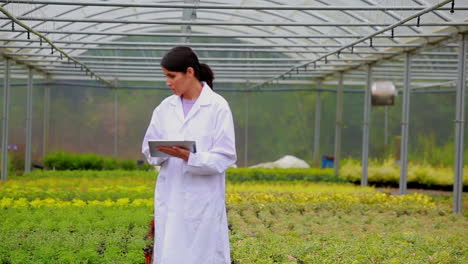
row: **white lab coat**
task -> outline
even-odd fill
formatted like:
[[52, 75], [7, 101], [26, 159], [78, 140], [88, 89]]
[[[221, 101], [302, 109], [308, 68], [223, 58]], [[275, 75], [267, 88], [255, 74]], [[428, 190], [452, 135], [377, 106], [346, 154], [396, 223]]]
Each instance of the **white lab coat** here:
[[[142, 144], [142, 151], [151, 165], [162, 165], [157, 180], [155, 194], [155, 242], [153, 264], [231, 264], [227, 220], [225, 202], [225, 170], [236, 162], [235, 138], [232, 114], [228, 104], [224, 98], [212, 91], [205, 82], [201, 94], [185, 118], [180, 97], [175, 95], [168, 97], [154, 110], [151, 121]], [[197, 153], [191, 153], [188, 162], [175, 157], [167, 158], [160, 158], [150, 157], [149, 151], [148, 140], [196, 140]]]

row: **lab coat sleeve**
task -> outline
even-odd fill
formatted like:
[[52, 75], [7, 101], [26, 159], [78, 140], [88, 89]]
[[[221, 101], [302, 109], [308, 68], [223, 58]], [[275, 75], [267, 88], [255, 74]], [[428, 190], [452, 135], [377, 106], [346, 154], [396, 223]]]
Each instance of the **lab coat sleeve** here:
[[188, 171], [194, 175], [209, 175], [222, 173], [236, 162], [237, 156], [236, 157], [235, 136], [232, 114], [228, 106], [227, 106], [221, 110], [216, 119], [217, 123], [214, 133], [212, 148], [207, 151], [194, 153], [190, 153], [188, 161]]
[[149, 125], [143, 140], [142, 147], [142, 152], [145, 156], [149, 164], [156, 165], [161, 165], [169, 158], [151, 157], [149, 149], [148, 141], [153, 140], [159, 140], [163, 138], [161, 131], [160, 132], [161, 127], [158, 116], [158, 108], [156, 108], [153, 112], [153, 114]]

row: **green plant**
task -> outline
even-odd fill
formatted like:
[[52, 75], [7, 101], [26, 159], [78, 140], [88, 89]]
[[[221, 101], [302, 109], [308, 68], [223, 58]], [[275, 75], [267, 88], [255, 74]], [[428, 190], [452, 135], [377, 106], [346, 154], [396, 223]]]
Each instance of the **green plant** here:
[[344, 180], [335, 176], [332, 169], [318, 169], [314, 168], [304, 169], [277, 169], [245, 168], [236, 168], [234, 169], [228, 169], [226, 173], [228, 181], [233, 182], [256, 181], [301, 181], [324, 182], [344, 182]]
[[454, 148], [453, 139], [440, 146], [437, 143], [436, 135], [432, 132], [430, 135], [417, 137], [416, 145], [413, 150], [409, 153], [409, 158], [414, 161], [418, 161], [418, 163], [426, 164], [439, 167], [442, 166], [453, 166], [454, 162]]
[[136, 161], [113, 158], [114, 157], [103, 156], [91, 153], [78, 154], [74, 154], [63, 152], [57, 152], [50, 154], [46, 155], [43, 160], [45, 165], [48, 169], [59, 170], [114, 170], [118, 169], [127, 170], [147, 170], [151, 168], [150, 164], [144, 163], [141, 165], [137, 165]]
[[[393, 196], [378, 192], [374, 189], [336, 183], [320, 184], [301, 181], [289, 182], [244, 182], [228, 183], [227, 206], [232, 263], [242, 264], [275, 263], [412, 263], [416, 264], [437, 263], [466, 263], [468, 259], [466, 226], [468, 218], [450, 214], [451, 199], [438, 200], [442, 205], [425, 195], [417, 194], [402, 196]], [[0, 263], [20, 264], [41, 263], [144, 263], [143, 249], [148, 242], [145, 237], [148, 231], [148, 222], [153, 218], [152, 203], [136, 205], [135, 200], [153, 197], [155, 172], [141, 171], [89, 171], [36, 171], [20, 176], [14, 176], [0, 185], [0, 241]], [[4, 202], [10, 197], [17, 201], [22, 198], [26, 205], [15, 207]], [[54, 198], [54, 205], [46, 202], [46, 198]], [[37, 198], [43, 201], [48, 205], [38, 205]], [[109, 206], [106, 200], [111, 200], [113, 205]], [[65, 201], [71, 202], [63, 207]]]
[[[407, 181], [409, 186], [421, 188], [452, 189], [454, 174], [452, 167], [446, 167], [432, 166], [426, 163], [422, 165], [410, 161], [408, 168], [408, 177]], [[383, 161], [373, 160], [370, 161], [368, 169], [368, 183], [381, 186], [398, 186], [401, 172], [401, 167], [392, 159], [387, 159]], [[353, 159], [346, 159], [343, 163], [340, 169], [340, 177], [344, 180], [351, 182], [357, 183], [361, 182], [362, 168], [361, 162]], [[464, 186], [468, 186], [468, 166], [465, 166], [464, 171]]]

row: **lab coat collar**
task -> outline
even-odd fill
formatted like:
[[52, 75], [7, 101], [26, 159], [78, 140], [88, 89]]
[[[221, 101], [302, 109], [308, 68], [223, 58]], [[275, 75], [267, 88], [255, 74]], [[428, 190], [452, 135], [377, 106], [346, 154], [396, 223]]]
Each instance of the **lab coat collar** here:
[[[201, 93], [197, 99], [196, 104], [205, 106], [211, 104], [211, 97], [213, 93], [212, 89], [205, 83], [207, 82], [202, 82], [203, 86]], [[173, 96], [170, 101], [171, 105], [176, 106], [181, 106], [181, 100], [180, 96]]]
[[173, 96], [170, 101], [171, 104], [174, 108], [175, 115], [177, 116], [180, 121], [184, 124], [194, 115], [198, 112], [201, 106], [206, 106], [211, 104], [213, 92], [211, 88], [204, 82], [202, 82], [203, 86], [201, 93], [194, 105], [192, 107], [187, 116], [184, 118], [182, 103], [180, 96]]
[[198, 101], [200, 106], [205, 106], [211, 104], [211, 98], [213, 94], [213, 92], [211, 88], [204, 82], [202, 82], [203, 86], [201, 93], [197, 100]]

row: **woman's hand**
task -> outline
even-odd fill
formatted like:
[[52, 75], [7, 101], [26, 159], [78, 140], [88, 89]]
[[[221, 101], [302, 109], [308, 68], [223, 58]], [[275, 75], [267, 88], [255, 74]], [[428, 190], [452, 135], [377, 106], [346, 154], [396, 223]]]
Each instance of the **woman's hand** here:
[[186, 161], [188, 161], [190, 153], [191, 152], [187, 149], [182, 147], [176, 146], [160, 146], [156, 148], [160, 151], [170, 155], [176, 157], [180, 158]]

